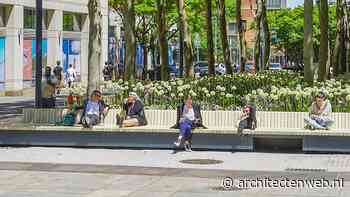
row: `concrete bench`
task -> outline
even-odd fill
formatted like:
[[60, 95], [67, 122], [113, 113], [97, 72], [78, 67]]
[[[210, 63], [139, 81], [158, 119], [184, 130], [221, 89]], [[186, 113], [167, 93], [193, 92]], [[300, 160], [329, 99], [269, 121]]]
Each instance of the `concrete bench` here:
[[[61, 121], [63, 109], [23, 109], [23, 115], [24, 125], [13, 128], [0, 128], [0, 144], [32, 145], [77, 146], [100, 146], [123, 147], [154, 148], [172, 148], [172, 143], [178, 134], [178, 130], [169, 128], [176, 122], [176, 111], [172, 110], [145, 110], [146, 116], [149, 124], [146, 126], [131, 128], [118, 128], [116, 124], [116, 118], [117, 110], [110, 110], [105, 119], [103, 124], [97, 126], [92, 129], [85, 129], [80, 126], [71, 127], [55, 126], [51, 126], [54, 122]], [[239, 111], [202, 111], [203, 120], [208, 129], [195, 129], [194, 134], [195, 138], [193, 148], [232, 150], [247, 150], [252, 151], [256, 149], [257, 141], [275, 139], [279, 140], [286, 145], [290, 142], [298, 141], [301, 145], [303, 151], [321, 151], [350, 152], [350, 113], [332, 113], [336, 123], [331, 130], [317, 130], [313, 131], [303, 129], [304, 125], [303, 118], [308, 114], [301, 112], [257, 112], [258, 122], [258, 127], [255, 131], [245, 130], [243, 136], [236, 135], [237, 132], [235, 126], [239, 115]]]

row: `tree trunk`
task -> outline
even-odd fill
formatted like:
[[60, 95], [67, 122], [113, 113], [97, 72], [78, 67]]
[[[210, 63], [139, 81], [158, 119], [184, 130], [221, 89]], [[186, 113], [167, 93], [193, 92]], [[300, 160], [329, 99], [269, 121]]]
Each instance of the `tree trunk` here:
[[334, 69], [334, 74], [337, 75], [341, 73], [342, 68], [342, 64], [340, 60], [341, 60], [342, 56], [342, 50], [344, 50], [344, 41], [345, 43], [344, 36], [344, 27], [343, 29], [344, 22], [343, 17], [344, 19], [344, 4], [345, 0], [337, 0], [336, 16], [337, 20], [337, 34], [335, 42], [333, 57], [332, 65]]
[[254, 61], [255, 70], [258, 71], [262, 70], [263, 69], [261, 55], [262, 55], [261, 48], [261, 32], [262, 28], [261, 27], [262, 9], [262, 2], [261, 0], [257, 0], [256, 2], [257, 6], [256, 17], [256, 22], [257, 32], [255, 46], [254, 52], [255, 50], [254, 59], [255, 63]]
[[346, 20], [347, 18], [346, 25], [346, 51], [347, 49], [346, 58], [346, 73], [349, 73], [350, 71], [350, 7], [348, 7], [347, 10], [346, 15], [347, 13]]
[[158, 34], [159, 46], [160, 54], [161, 80], [165, 80], [163, 81], [169, 80], [170, 76], [169, 72], [168, 57], [168, 44], [166, 34], [167, 31], [166, 26], [166, 0], [157, 0], [157, 16]]
[[179, 33], [179, 65], [180, 75], [181, 79], [183, 77], [184, 69], [184, 44], [183, 39], [184, 41], [183, 36], [184, 38], [183, 33], [183, 26], [181, 20], [180, 20], [178, 25], [180, 30]]
[[124, 18], [123, 23], [124, 21], [125, 35], [125, 68], [124, 66], [125, 72], [124, 79], [127, 80], [133, 80], [135, 79], [136, 71], [135, 58], [136, 60], [136, 48], [135, 27], [135, 21], [134, 0], [127, 0], [126, 7], [124, 11]]
[[215, 76], [215, 63], [214, 50], [213, 33], [212, 14], [212, 0], [206, 0], [207, 12], [206, 23], [207, 21], [207, 39], [208, 57], [208, 72], [209, 76]]
[[224, 62], [226, 66], [226, 72], [227, 74], [231, 74], [233, 73], [231, 64], [230, 59], [230, 52], [228, 44], [227, 31], [226, 15], [225, 10], [225, 0], [219, 0], [219, 7], [220, 23], [221, 39], [224, 57]]
[[262, 5], [262, 16], [261, 21], [263, 33], [262, 37], [263, 39], [263, 48], [262, 46], [263, 52], [262, 50], [263, 54], [263, 63], [262, 67], [266, 69], [268, 69], [269, 65], [268, 65], [270, 57], [270, 42], [271, 38], [270, 37], [270, 33], [268, 25], [267, 13], [266, 4], [266, 0], [260, 0], [263, 2]]
[[191, 34], [189, 30], [187, 19], [187, 16], [185, 7], [184, 0], [178, 0], [178, 9], [180, 21], [180, 27], [181, 27], [180, 31], [182, 31], [183, 41], [183, 49], [184, 61], [185, 75], [187, 77], [192, 77], [194, 76], [193, 59], [193, 48], [191, 40]]
[[88, 4], [89, 14], [89, 44], [88, 67], [88, 85], [87, 96], [89, 97], [93, 91], [100, 88], [99, 85], [100, 79], [99, 77], [101, 60], [102, 40], [102, 15], [100, 1], [98, 0], [89, 0]]
[[236, 0], [236, 19], [237, 29], [239, 37], [238, 39], [239, 41], [239, 59], [240, 71], [242, 74], [245, 70], [245, 60], [246, 62], [245, 53], [245, 46], [244, 35], [244, 31], [241, 16], [241, 0]]
[[144, 64], [143, 73], [143, 79], [149, 79], [148, 76], [148, 48], [146, 43], [144, 43], [143, 46], [144, 46], [143, 51], [143, 60]]
[[303, 53], [304, 65], [304, 78], [306, 82], [310, 85], [314, 84], [313, 83], [314, 76], [313, 71], [313, 44], [312, 35], [313, 21], [312, 17], [313, 7], [313, 0], [304, 0], [304, 49]]
[[326, 0], [320, 0], [320, 40], [319, 59], [318, 82], [319, 81], [323, 81], [327, 80], [327, 67], [328, 57], [328, 1]]

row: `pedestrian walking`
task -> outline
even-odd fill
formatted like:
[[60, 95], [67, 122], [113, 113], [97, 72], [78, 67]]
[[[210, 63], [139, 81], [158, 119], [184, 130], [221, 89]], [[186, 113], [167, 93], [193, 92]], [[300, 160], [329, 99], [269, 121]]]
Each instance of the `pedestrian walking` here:
[[63, 68], [61, 67], [61, 63], [62, 62], [58, 61], [57, 60], [56, 65], [54, 68], [53, 72], [55, 76], [58, 81], [57, 88], [57, 94], [61, 93], [60, 92], [60, 88], [63, 87], [64, 87], [63, 81], [62, 78], [63, 72]]
[[68, 85], [69, 88], [73, 87], [74, 82], [76, 81], [76, 77], [77, 77], [76, 71], [73, 66], [74, 65], [70, 64], [68, 69], [66, 73], [66, 81]]

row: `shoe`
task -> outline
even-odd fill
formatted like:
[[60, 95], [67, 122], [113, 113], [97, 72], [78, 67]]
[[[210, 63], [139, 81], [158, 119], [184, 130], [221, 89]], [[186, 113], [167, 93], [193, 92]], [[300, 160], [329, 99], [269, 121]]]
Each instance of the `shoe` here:
[[177, 148], [178, 147], [180, 146], [180, 143], [175, 141], [174, 144]]
[[184, 147], [186, 152], [192, 152], [191, 146], [189, 144], [185, 144]]
[[237, 131], [237, 135], [242, 135], [243, 131], [243, 129], [242, 128], [238, 128]]

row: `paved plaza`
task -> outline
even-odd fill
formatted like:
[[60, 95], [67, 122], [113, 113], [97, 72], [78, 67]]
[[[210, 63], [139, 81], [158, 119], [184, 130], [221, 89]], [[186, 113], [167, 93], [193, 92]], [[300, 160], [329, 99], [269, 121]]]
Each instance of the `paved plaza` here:
[[[0, 151], [0, 197], [35, 197], [39, 196], [48, 197], [74, 197], [78, 196], [95, 197], [116, 197], [120, 196], [131, 197], [137, 196], [144, 197], [202, 197], [217, 196], [221, 197], [237, 196], [248, 197], [252, 196], [265, 197], [271, 196], [278, 197], [314, 197], [318, 196], [329, 197], [348, 197], [350, 193], [350, 187], [348, 183], [350, 179], [350, 155], [315, 154], [258, 153], [240, 152], [235, 153], [227, 152], [198, 151], [190, 152], [181, 152], [173, 154], [171, 150], [137, 150], [58, 148], [48, 148], [36, 147], [16, 148], [2, 147]], [[344, 179], [344, 188], [311, 188], [307, 187], [299, 188], [232, 188], [226, 191], [222, 186], [224, 177], [230, 177], [236, 180], [249, 179], [263, 179], [267, 177], [274, 180], [288, 179], [293, 180], [313, 180], [324, 179], [329, 180]], [[208, 165], [185, 164], [180, 161], [190, 159], [209, 159], [222, 161], [224, 163]]]

